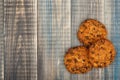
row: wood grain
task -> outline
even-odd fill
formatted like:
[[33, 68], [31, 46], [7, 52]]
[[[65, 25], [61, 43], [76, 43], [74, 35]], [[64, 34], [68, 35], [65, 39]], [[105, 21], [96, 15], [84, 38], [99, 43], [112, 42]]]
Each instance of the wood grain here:
[[35, 2], [32, 1], [34, 0], [4, 0], [4, 17], [5, 23], [4, 21], [5, 27], [5, 63], [4, 70], [5, 68], [4, 75], [4, 79], [7, 80], [36, 80], [37, 78], [37, 63], [35, 62], [37, 57], [36, 58], [37, 53], [35, 47], [36, 49], [34, 42], [35, 44], [35, 39], [37, 35], [36, 33], [37, 29], [35, 23], [37, 24], [37, 23], [34, 16], [35, 15], [34, 10], [36, 10], [34, 4], [35, 6]]
[[63, 63], [63, 59], [65, 52], [71, 45], [71, 27], [70, 23], [71, 19], [70, 6], [70, 0], [39, 0], [38, 3], [38, 80], [70, 80], [70, 75], [66, 70]]
[[3, 15], [4, 13], [3, 9], [4, 11], [3, 7], [4, 9], [3, 4], [3, 0], [0, 0], [0, 80], [4, 80], [4, 18], [3, 20], [4, 17]]
[[[112, 35], [111, 32], [116, 32], [112, 30], [113, 26], [112, 27], [113, 22], [112, 21], [113, 17], [112, 19], [113, 14], [112, 14], [114, 11], [114, 1], [112, 0], [105, 0], [104, 3], [104, 23], [106, 26], [108, 33], [108, 39], [111, 40], [112, 40], [113, 33]], [[115, 66], [112, 64], [104, 70], [104, 79], [106, 80], [106, 79], [110, 80], [114, 80], [114, 72]]]
[[[115, 69], [116, 66], [117, 68], [117, 61], [115, 67], [114, 64], [113, 64], [108, 67], [104, 69], [94, 69], [86, 74], [70, 74], [65, 68], [63, 61], [64, 55], [68, 48], [75, 46], [81, 45], [78, 40], [76, 34], [79, 26], [82, 21], [88, 18], [93, 18], [98, 20], [105, 24], [108, 31], [108, 38], [113, 41], [119, 43], [120, 41], [115, 39], [112, 39], [118, 37], [119, 28], [118, 27], [119, 15], [115, 15], [119, 13], [119, 9], [120, 8], [116, 8], [115, 3], [119, 7], [119, 1], [117, 0], [62, 0], [0, 0], [0, 33], [0, 80], [112, 80], [117, 79], [119, 80], [119, 69], [118, 71], [116, 70], [120, 68]], [[114, 15], [115, 19], [112, 23], [112, 15]], [[116, 44], [117, 47], [120, 47], [119, 44]], [[114, 75], [114, 72], [118, 72], [116, 73]], [[119, 57], [116, 59], [119, 60]], [[117, 33], [116, 31], [117, 29], [118, 31]], [[111, 11], [113, 10], [114, 12]], [[117, 19], [115, 18], [118, 17]]]

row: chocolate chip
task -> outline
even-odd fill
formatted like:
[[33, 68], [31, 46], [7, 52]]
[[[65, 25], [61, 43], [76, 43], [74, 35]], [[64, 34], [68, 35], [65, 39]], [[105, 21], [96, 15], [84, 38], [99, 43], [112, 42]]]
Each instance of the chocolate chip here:
[[86, 69], [85, 67], [84, 67], [80, 69], [81, 71], [81, 73], [85, 73]]
[[75, 68], [71, 68], [72, 71], [76, 71], [76, 69]]
[[90, 52], [93, 54], [96, 52], [92, 51]]
[[82, 55], [78, 54], [79, 57]]
[[87, 43], [90, 45], [92, 45], [92, 43], [90, 42]]
[[90, 63], [92, 62], [88, 61], [89, 64], [92, 64]]
[[92, 21], [92, 24], [95, 26], [99, 26], [97, 24]]
[[84, 62], [86, 61], [84, 60], [83, 60]]
[[87, 36], [85, 36], [85, 39], [89, 39], [89, 37]]
[[84, 32], [80, 31], [81, 34]]
[[105, 29], [105, 26], [101, 25], [102, 28]]
[[110, 58], [111, 59], [115, 56], [111, 55]]
[[98, 67], [103, 67], [100, 65], [98, 65]]
[[106, 65], [106, 63], [103, 64]]
[[74, 55], [74, 52], [72, 51], [69, 53], [72, 55]]
[[71, 62], [73, 60], [68, 59], [67, 62]]
[[77, 61], [78, 63], [77, 59], [74, 59], [75, 64]]
[[97, 35], [97, 37], [101, 37], [101, 35]]
[[103, 47], [99, 47], [103, 50], [105, 50], [105, 48]]
[[90, 33], [90, 35], [93, 35], [93, 33]]
[[110, 60], [110, 63], [114, 62], [112, 61], [114, 60]]
[[92, 29], [95, 30], [95, 28]]
[[100, 40], [100, 41], [103, 45], [105, 42], [105, 40]]
[[89, 67], [84, 67], [86, 69]]
[[87, 28], [85, 24], [81, 25], [84, 27], [85, 30]]
[[90, 59], [94, 59], [94, 57], [90, 57]]
[[85, 62], [84, 58], [82, 61]]
[[109, 52], [112, 53], [112, 51]]
[[95, 61], [95, 63], [98, 63], [98, 61]]

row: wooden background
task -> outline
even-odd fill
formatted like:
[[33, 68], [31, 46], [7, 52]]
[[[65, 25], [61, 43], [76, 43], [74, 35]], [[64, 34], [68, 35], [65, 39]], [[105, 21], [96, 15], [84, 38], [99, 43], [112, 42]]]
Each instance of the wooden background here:
[[37, 8], [35, 4], [37, 3], [33, 0], [4, 0], [4, 19], [5, 37], [4, 42], [5, 40], [4, 47], [4, 80], [36, 80], [37, 78], [37, 22], [36, 13], [37, 15], [36, 8]]
[[[119, 59], [120, 53], [120, 31], [119, 33], [120, 27], [119, 19], [120, 17], [120, 7], [120, 1], [118, 0], [0, 0], [0, 55], [0, 80], [120, 80], [120, 63], [119, 65], [120, 57]], [[98, 20], [105, 24], [108, 31], [108, 37], [114, 44], [116, 48], [117, 54], [117, 56], [114, 63], [108, 67], [103, 69], [94, 69], [86, 74], [79, 74], [77, 75], [71, 74], [66, 70], [64, 65], [63, 64], [63, 57], [68, 48], [75, 46], [81, 45], [82, 44], [78, 42], [76, 35], [79, 25], [83, 20], [87, 19], [88, 18], [93, 18]]]

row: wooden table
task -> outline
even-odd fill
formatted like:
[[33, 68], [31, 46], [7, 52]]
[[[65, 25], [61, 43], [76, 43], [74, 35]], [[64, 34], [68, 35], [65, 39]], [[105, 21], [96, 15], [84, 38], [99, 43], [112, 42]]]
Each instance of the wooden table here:
[[[120, 0], [0, 0], [0, 55], [0, 80], [120, 80], [120, 57], [119, 59], [120, 53]], [[94, 69], [86, 74], [82, 74], [74, 75], [76, 74], [71, 74], [66, 70], [64, 65], [63, 63], [63, 59], [64, 55], [68, 48], [75, 46], [81, 45], [82, 44], [78, 42], [76, 35], [76, 33], [81, 22], [88, 18], [93, 18], [98, 20], [105, 24], [108, 31], [108, 37], [114, 44], [116, 48], [117, 54], [116, 58], [113, 64], [106, 68], [102, 69]]]

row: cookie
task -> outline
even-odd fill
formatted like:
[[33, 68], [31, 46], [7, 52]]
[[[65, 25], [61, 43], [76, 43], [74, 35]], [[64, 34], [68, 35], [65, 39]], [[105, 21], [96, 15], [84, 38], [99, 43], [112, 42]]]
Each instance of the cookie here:
[[105, 39], [101, 39], [99, 40], [94, 44], [91, 45], [89, 49], [89, 59], [91, 63], [93, 66], [93, 67], [97, 68], [101, 68], [106, 67], [111, 64], [114, 60], [116, 53], [114, 46], [112, 43], [113, 42], [108, 41], [110, 40]]
[[92, 66], [88, 58], [88, 49], [84, 48], [86, 47], [79, 46], [79, 47], [70, 48], [66, 54], [65, 53], [64, 59], [64, 63], [66, 68], [69, 72], [74, 74], [85, 73], [91, 70], [92, 68]]
[[106, 38], [107, 34], [107, 29], [106, 31], [105, 25], [104, 25], [100, 22], [96, 20], [92, 19], [88, 19], [83, 22], [82, 23], [79, 28], [78, 33], [77, 31], [77, 36], [80, 42], [84, 43], [87, 47], [88, 46], [92, 44], [98, 40], [102, 38]]

